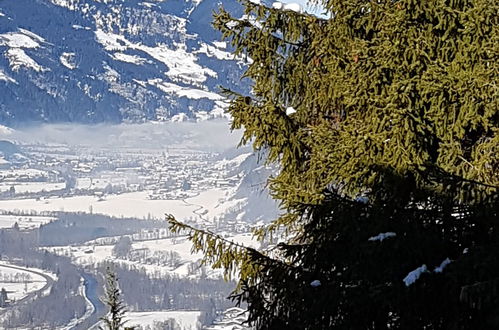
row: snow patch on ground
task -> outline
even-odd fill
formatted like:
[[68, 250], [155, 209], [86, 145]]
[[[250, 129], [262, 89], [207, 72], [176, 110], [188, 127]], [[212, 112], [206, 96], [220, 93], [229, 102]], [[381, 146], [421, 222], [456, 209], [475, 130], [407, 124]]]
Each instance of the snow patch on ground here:
[[251, 328], [245, 325], [245, 323], [248, 319], [249, 315], [248, 311], [237, 307], [226, 309], [220, 319], [216, 320], [213, 325], [206, 327], [205, 330], [249, 330], [253, 328]]
[[190, 253], [192, 245], [184, 236], [176, 239], [165, 239], [134, 243], [132, 249], [140, 249], [148, 246], [154, 249], [150, 252], [157, 251], [168, 252], [173, 251], [178, 253], [181, 257], [181, 265], [176, 268], [152, 264], [147, 264], [136, 261], [132, 261], [124, 259], [119, 259], [114, 256], [112, 252], [114, 245], [90, 246], [85, 245], [79, 246], [55, 247], [50, 247], [44, 248], [47, 250], [58, 255], [70, 256], [74, 263], [84, 266], [92, 266], [98, 263], [106, 262], [110, 262], [115, 264], [126, 265], [134, 269], [143, 269], [150, 277], [162, 277], [166, 275], [183, 277], [187, 277], [189, 274], [187, 267], [189, 263], [199, 260], [203, 255]]
[[201, 54], [205, 54], [209, 57], [214, 57], [221, 60], [227, 60], [234, 59], [234, 55], [228, 52], [222, 50], [216, 47], [203, 43], [199, 46], [201, 47], [196, 51], [194, 53], [198, 54], [203, 53]]
[[0, 34], [0, 46], [6, 46], [10, 48], [38, 48], [40, 45], [38, 41], [40, 41], [38, 38], [29, 36], [25, 33], [17, 32], [7, 32], [9, 33]]
[[383, 240], [391, 237], [395, 237], [396, 235], [396, 233], [392, 232], [387, 232], [385, 233], [381, 233], [376, 236], [374, 236], [369, 238], [368, 241], [383, 241]]
[[184, 122], [189, 120], [189, 117], [184, 113], [180, 113], [171, 117], [171, 122]]
[[220, 100], [223, 98], [219, 94], [195, 88], [188, 87], [184, 87], [171, 83], [166, 82], [160, 79], [151, 79], [147, 81], [151, 85], [156, 87], [162, 91], [167, 94], [175, 94], [180, 97], [186, 97], [190, 99], [199, 99], [206, 98], [212, 100]]
[[[192, 253], [192, 242], [185, 236], [178, 237], [141, 241], [134, 241], [132, 244], [132, 251], [145, 251], [147, 248], [149, 256], [158, 253], [167, 253], [174, 252], [178, 254], [179, 260], [177, 266], [152, 264], [141, 261], [134, 261], [116, 258], [113, 254], [114, 245], [95, 245], [97, 241], [91, 241], [79, 246], [67, 246], [45, 247], [44, 249], [50, 252], [58, 255], [70, 257], [74, 263], [84, 266], [92, 266], [99, 263], [106, 262], [130, 266], [133, 269], [143, 269], [151, 278], [162, 277], [166, 275], [172, 276], [197, 278], [198, 274], [189, 272], [189, 265], [200, 260], [203, 256], [202, 253]], [[253, 239], [252, 234], [248, 233], [232, 235], [220, 233], [226, 240], [246, 246], [258, 249], [261, 244]], [[208, 266], [206, 274], [208, 278], [221, 278], [222, 274], [221, 270], [213, 270]]]
[[117, 52], [113, 54], [113, 58], [120, 61], [130, 63], [137, 65], [141, 65], [147, 62], [147, 60], [137, 55], [129, 55], [124, 53], [118, 52]]
[[211, 69], [203, 67], [196, 62], [197, 58], [193, 53], [189, 53], [184, 44], [177, 44], [175, 49], [170, 48], [166, 45], [162, 44], [158, 44], [153, 47], [131, 42], [123, 36], [109, 32], [105, 32], [101, 30], [96, 30], [95, 35], [97, 40], [106, 50], [122, 52], [128, 49], [138, 50], [143, 52], [160, 62], [164, 63], [168, 67], [168, 71], [164, 74], [174, 81], [181, 81], [185, 83], [195, 84], [199, 85], [206, 81], [207, 77], [217, 77], [217, 73]]
[[447, 259], [443, 260], [441, 264], [437, 267], [434, 270], [435, 273], [442, 273], [445, 267], [451, 263], [451, 260], [449, 258], [445, 258]]
[[[20, 177], [22, 176], [28, 178], [47, 177], [48, 173], [45, 171], [34, 169], [10, 169], [8, 170], [0, 170], [0, 181], [4, 181], [4, 180], [9, 178]], [[1, 126], [0, 129], [0, 133], [4, 135], [4, 130], [5, 131], [9, 134], [15, 131], [5, 126]]]
[[0, 70], [0, 80], [8, 82], [15, 83], [17, 84], [17, 82], [16, 80], [12, 78], [8, 75], [1, 69]]
[[291, 115], [297, 112], [293, 107], [287, 107], [286, 111], [286, 115], [290, 116]]
[[19, 29], [19, 32], [8, 32], [0, 35], [0, 46], [4, 46], [8, 47], [4, 54], [9, 61], [10, 66], [13, 71], [17, 71], [22, 67], [30, 68], [38, 72], [48, 71], [48, 69], [42, 67], [37, 62], [27, 55], [24, 49], [32, 49], [40, 47], [40, 43], [46, 42], [43, 38], [25, 29]]
[[127, 313], [125, 317], [128, 321], [126, 326], [139, 326], [145, 329], [149, 326], [149, 327], [153, 328], [155, 322], [164, 322], [170, 319], [174, 319], [176, 323], [180, 326], [180, 330], [190, 330], [199, 329], [201, 325], [198, 319], [201, 314], [199, 311], [155, 311], [151, 312], [131, 312]]
[[315, 280], [311, 282], [310, 285], [315, 288], [315, 287], [319, 287], [321, 284], [322, 283], [318, 280]]
[[152, 200], [148, 199], [149, 191], [142, 191], [115, 195], [109, 195], [104, 199], [93, 196], [78, 196], [65, 198], [61, 197], [37, 200], [33, 199], [5, 200], [0, 200], [0, 209], [5, 210], [33, 210], [39, 212], [48, 211], [85, 212], [103, 214], [116, 217], [134, 217], [140, 219], [150, 216], [159, 219], [165, 219], [165, 213], [173, 214], [178, 220], [184, 220], [191, 216], [197, 206], [186, 205], [182, 200]]
[[0, 215], [0, 228], [12, 228], [16, 222], [18, 225], [20, 230], [29, 230], [33, 229], [38, 228], [43, 225], [51, 222], [57, 219], [53, 217], [37, 216], [30, 216], [4, 215]]
[[65, 52], [61, 54], [60, 59], [61, 64], [62, 64], [66, 67], [71, 70], [73, 70], [77, 68], [74, 57], [75, 57], [75, 53]]
[[221, 41], [213, 41], [212, 43], [215, 47], [223, 49], [226, 49], [227, 47], [227, 42]]
[[53, 4], [66, 8], [70, 10], [75, 10], [77, 9], [79, 4], [79, 0], [50, 0]]
[[229, 189], [214, 188], [200, 193], [197, 196], [186, 199], [186, 203], [202, 207], [202, 209], [195, 212], [199, 214], [204, 213], [203, 217], [212, 219], [213, 218], [219, 216], [225, 212], [230, 205], [224, 203], [228, 198], [231, 194], [231, 190]]
[[48, 192], [53, 191], [65, 189], [66, 185], [65, 183], [60, 183], [38, 182], [0, 182], [0, 192], [4, 192], [9, 191], [13, 186], [16, 194], [21, 193], [36, 193], [44, 191]]
[[[33, 268], [26, 268], [13, 265], [5, 261], [0, 261], [0, 288], [4, 288], [8, 291], [8, 299], [17, 301], [24, 298], [32, 292], [40, 290], [46, 285], [46, 281], [44, 277], [33, 273], [30, 270], [42, 273], [56, 279], [54, 275], [39, 269]], [[15, 269], [6, 267], [2, 267], [2, 265], [9, 266], [14, 266], [20, 269]]]
[[32, 69], [37, 72], [43, 72], [48, 70], [40, 65], [34, 60], [26, 54], [24, 50], [20, 48], [9, 48], [5, 53], [5, 55], [9, 61], [10, 66], [13, 71], [19, 71], [23, 67]]
[[423, 264], [423, 265], [408, 273], [408, 274], [403, 280], [406, 286], [409, 286], [416, 282], [420, 277], [423, 273], [428, 272], [427, 266]]

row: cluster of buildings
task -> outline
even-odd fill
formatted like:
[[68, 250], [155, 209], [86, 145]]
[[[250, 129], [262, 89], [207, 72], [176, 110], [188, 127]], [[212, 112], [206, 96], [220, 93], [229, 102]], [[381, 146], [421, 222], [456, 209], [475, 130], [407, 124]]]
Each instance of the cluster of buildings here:
[[[218, 155], [208, 152], [171, 148], [162, 152], [154, 151], [129, 150], [122, 152], [113, 150], [93, 149], [78, 147], [38, 145], [29, 145], [21, 147], [28, 160], [19, 167], [0, 170], [0, 198], [15, 198], [86, 195], [92, 194], [98, 196], [148, 190], [150, 199], [180, 199], [189, 197], [200, 191], [215, 187], [229, 187], [238, 184], [238, 177], [227, 178], [227, 171], [221, 171], [219, 166], [215, 166]], [[37, 182], [28, 189], [18, 189], [22, 184]]]

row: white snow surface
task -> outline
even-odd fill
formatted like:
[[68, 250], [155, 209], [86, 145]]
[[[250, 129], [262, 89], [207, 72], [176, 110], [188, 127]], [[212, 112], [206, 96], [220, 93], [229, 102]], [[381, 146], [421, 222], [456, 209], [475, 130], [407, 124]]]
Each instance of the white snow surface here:
[[297, 3], [287, 3], [283, 5], [283, 10], [287, 10], [292, 11], [299, 13], [303, 13], [303, 9], [302, 5], [301, 5]]
[[125, 315], [125, 317], [128, 321], [126, 326], [141, 326], [144, 330], [148, 326], [153, 328], [155, 322], [163, 322], [169, 319], [174, 319], [179, 325], [181, 330], [190, 330], [199, 329], [201, 325], [198, 320], [198, 319], [201, 314], [199, 311], [153, 311], [151, 312], [130, 312]]
[[272, 5], [273, 8], [279, 10], [281, 10], [282, 9], [284, 4], [281, 2], [274, 2]]
[[20, 230], [29, 230], [37, 228], [52, 221], [57, 219], [53, 217], [43, 216], [9, 215], [0, 215], [0, 228], [12, 228], [17, 221]]
[[423, 265], [408, 273], [408, 274], [403, 280], [406, 286], [409, 286], [416, 282], [420, 277], [423, 273], [428, 272], [427, 266], [424, 263]]
[[209, 45], [205, 43], [201, 43], [200, 48], [194, 53], [201, 53], [205, 54], [209, 57], [214, 57], [218, 59], [223, 60], [231, 59], [235, 56], [234, 55], [228, 52], [222, 50], [216, 47]]
[[[58, 279], [55, 275], [40, 269], [22, 267], [0, 260], [0, 286], [6, 289], [8, 293], [8, 298], [11, 299], [19, 300], [25, 297], [32, 292], [40, 290], [45, 286], [46, 282], [45, 277], [32, 273], [34, 271], [41, 273], [50, 277], [56, 281]], [[2, 267], [2, 265], [9, 266], [15, 266], [17, 269]], [[13, 282], [11, 279], [17, 279]]]
[[14, 187], [16, 193], [35, 193], [45, 191], [52, 191], [64, 189], [66, 185], [65, 183], [60, 183], [38, 182], [0, 182], [0, 192], [4, 192], [9, 191], [10, 187]]
[[13, 129], [3, 125], [0, 125], [0, 136], [8, 136], [15, 132]]
[[313, 287], [318, 287], [322, 284], [321, 283], [319, 280], [315, 280], [313, 281], [309, 284]]
[[[141, 250], [148, 249], [151, 255], [157, 252], [167, 253], [168, 252], [177, 252], [181, 260], [179, 266], [175, 268], [171, 266], [143, 263], [139, 261], [132, 261], [125, 259], [118, 259], [111, 253], [115, 244], [107, 245], [95, 245], [96, 241], [91, 241], [79, 246], [67, 246], [45, 247], [44, 249], [50, 252], [58, 255], [69, 256], [77, 264], [84, 266], [91, 266], [105, 261], [129, 266], [136, 269], [143, 269], [151, 278], [160, 277], [165, 275], [196, 278], [198, 275], [189, 273], [189, 264], [198, 261], [203, 257], [202, 253], [192, 253], [192, 243], [187, 239], [187, 235], [178, 237], [143, 241], [134, 241], [132, 244], [132, 250]], [[248, 247], [259, 248], [259, 243], [254, 240], [252, 234], [248, 233], [227, 235], [222, 233], [226, 240], [235, 242]], [[207, 278], [221, 278], [223, 273], [219, 270], [213, 270], [208, 266], [207, 273]]]
[[151, 85], [156, 87], [162, 91], [167, 94], [175, 94], [180, 97], [186, 97], [192, 99], [199, 99], [206, 98], [212, 100], [222, 100], [223, 98], [218, 94], [200, 89], [196, 88], [188, 87], [183, 87], [173, 83], [166, 82], [161, 79], [151, 79], [147, 81]]
[[5, 56], [6, 56], [9, 62], [10, 66], [13, 71], [19, 71], [23, 67], [32, 69], [37, 72], [43, 72], [48, 70], [40, 65], [34, 60], [26, 54], [24, 50], [20, 48], [10, 48], [5, 52]]
[[202, 329], [209, 330], [247, 330], [254, 329], [243, 324], [248, 320], [249, 312], [246, 310], [236, 307], [232, 307], [223, 312], [220, 319], [216, 320], [213, 325], [208, 326]]
[[297, 112], [293, 107], [287, 107], [286, 111], [286, 115], [288, 115], [288, 116], [293, 114]]
[[[96, 30], [95, 34], [97, 41], [103, 45], [106, 50], [111, 51], [117, 51], [122, 52], [128, 49], [141, 51], [160, 62], [164, 63], [168, 67], [168, 71], [164, 74], [174, 81], [181, 81], [187, 83], [201, 84], [206, 81], [207, 77], [217, 77], [217, 73], [211, 69], [203, 67], [197, 63], [195, 54], [187, 52], [186, 45], [182, 44], [177, 44], [175, 50], [163, 44], [158, 44], [153, 47], [131, 42], [124, 37], [120, 35], [100, 30]], [[186, 25], [183, 20], [181, 25]]]
[[371, 237], [367, 240], [372, 241], [382, 241], [387, 238], [391, 237], [395, 237], [396, 235], [396, 233], [392, 232], [387, 232], [385, 233], [381, 233], [376, 236]]
[[8, 47], [4, 54], [8, 60], [11, 68], [13, 71], [17, 71], [22, 67], [33, 69], [34, 71], [41, 72], [49, 70], [42, 67], [37, 62], [27, 55], [24, 49], [32, 49], [40, 47], [40, 43], [46, 42], [43, 38], [25, 29], [19, 29], [19, 32], [9, 32], [0, 34], [0, 46], [4, 46]]
[[179, 113], [179, 114], [172, 116], [170, 120], [172, 121], [170, 122], [185, 122], [189, 120], [188, 116], [184, 113]]
[[12, 83], [17, 83], [17, 81], [4, 72], [1, 68], [0, 70], [0, 81], [4, 81]]
[[33, 210], [38, 212], [49, 211], [82, 212], [89, 212], [110, 215], [108, 216], [123, 217], [147, 218], [149, 215], [163, 220], [165, 213], [171, 213], [180, 220], [192, 216], [193, 211], [199, 207], [188, 205], [181, 200], [152, 200], [148, 199], [149, 191], [141, 191], [114, 195], [107, 195], [104, 200], [95, 196], [77, 196], [65, 198], [61, 197], [44, 199], [39, 200], [33, 199], [5, 200], [0, 200], [0, 209], [13, 211], [14, 210]]
[[[24, 176], [30, 178], [43, 177], [47, 177], [48, 173], [45, 171], [40, 170], [36, 169], [11, 169], [7, 170], [0, 170], [0, 179], [3, 179], [11, 177], [15, 177]], [[1, 126], [0, 129], [0, 133], [2, 134], [6, 134], [4, 133], [10, 134], [14, 132], [15, 131], [5, 126]], [[3, 181], [5, 180], [0, 180]]]
[[297, 3], [285, 3], [277, 1], [272, 4], [272, 8], [279, 10], [284, 10], [293, 11], [299, 13], [303, 13], [303, 8], [301, 4]]
[[74, 59], [75, 53], [69, 52], [65, 52], [61, 54], [60, 59], [61, 64], [65, 66], [67, 68], [71, 70], [73, 70], [77, 68], [77, 66], [74, 61]]
[[225, 49], [227, 48], [227, 42], [221, 41], [214, 41], [212, 42], [214, 46], [218, 48]]
[[[6, 46], [10, 48], [37, 48], [40, 46], [39, 42], [41, 38], [35, 35], [36, 37], [29, 35], [25, 33], [17, 32], [8, 32], [0, 35], [0, 46]], [[27, 31], [26, 29], [22, 31]]]
[[147, 62], [148, 61], [144, 58], [137, 55], [131, 55], [119, 52], [117, 52], [113, 54], [113, 58], [120, 61], [130, 63], [137, 65], [141, 65]]
[[435, 273], [442, 273], [445, 267], [451, 263], [451, 260], [449, 258], [445, 258], [447, 259], [443, 260], [441, 264], [437, 267], [434, 270]]

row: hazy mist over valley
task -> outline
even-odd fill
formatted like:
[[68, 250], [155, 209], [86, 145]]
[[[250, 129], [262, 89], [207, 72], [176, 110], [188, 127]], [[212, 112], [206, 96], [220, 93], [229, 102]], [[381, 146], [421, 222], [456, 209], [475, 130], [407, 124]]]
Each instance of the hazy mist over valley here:
[[252, 238], [252, 230], [276, 217], [279, 209], [266, 190], [266, 179], [277, 170], [264, 164], [249, 146], [236, 148], [241, 136], [239, 131], [231, 132], [228, 119], [199, 122], [83, 125], [79, 124], [46, 124], [15, 129], [4, 127], [0, 130], [0, 247], [0, 286], [7, 291], [0, 307], [0, 326], [6, 329], [40, 325], [45, 329], [88, 329], [96, 325], [106, 311], [101, 299], [103, 295], [103, 276], [109, 266], [115, 271], [128, 309], [127, 319], [144, 329], [224, 329], [225, 322], [239, 318], [241, 323], [243, 310], [231, 309], [234, 305], [227, 298], [235, 283], [223, 281], [221, 272], [200, 264], [201, 254], [191, 254], [191, 244], [185, 235], [170, 232], [164, 214], [172, 214], [177, 219], [195, 227], [212, 231], [226, 238], [250, 247], [260, 248], [260, 244]]
[[249, 247], [260, 248], [262, 244], [253, 239], [252, 230], [276, 218], [279, 212], [277, 203], [269, 196], [266, 179], [277, 173], [277, 168], [263, 163], [264, 153], [255, 153], [250, 146], [238, 147], [243, 132], [230, 130], [231, 120], [227, 114], [228, 100], [220, 92], [220, 86], [243, 92], [249, 91], [249, 82], [239, 77], [251, 59], [232, 55], [232, 49], [211, 26], [212, 13], [222, 5], [237, 15], [243, 15], [242, 7], [234, 0], [212, 1], [32, 0], [0, 1], [0, 329], [41, 329], [78, 330], [97, 329], [109, 312], [105, 300], [106, 276], [111, 272], [117, 276], [128, 326], [146, 330], [245, 329], [245, 305], [235, 308], [235, 303], [227, 298], [234, 288], [235, 282], [224, 280], [222, 272], [201, 263], [202, 254], [194, 253], [186, 232], [172, 233], [165, 216], [170, 213], [179, 221]]

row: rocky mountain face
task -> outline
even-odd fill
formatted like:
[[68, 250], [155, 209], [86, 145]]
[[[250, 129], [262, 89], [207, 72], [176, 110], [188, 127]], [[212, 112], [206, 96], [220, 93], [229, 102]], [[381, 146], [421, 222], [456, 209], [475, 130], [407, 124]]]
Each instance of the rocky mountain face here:
[[233, 0], [30, 0], [0, 0], [0, 124], [15, 126], [32, 122], [73, 122], [86, 123], [159, 120], [184, 120], [188, 118], [207, 119], [223, 115], [224, 99], [218, 92], [219, 85], [242, 91], [247, 84], [239, 79], [245, 60], [232, 57], [226, 44], [218, 41], [221, 37], [211, 26], [212, 14], [220, 5], [237, 14], [242, 8]]

